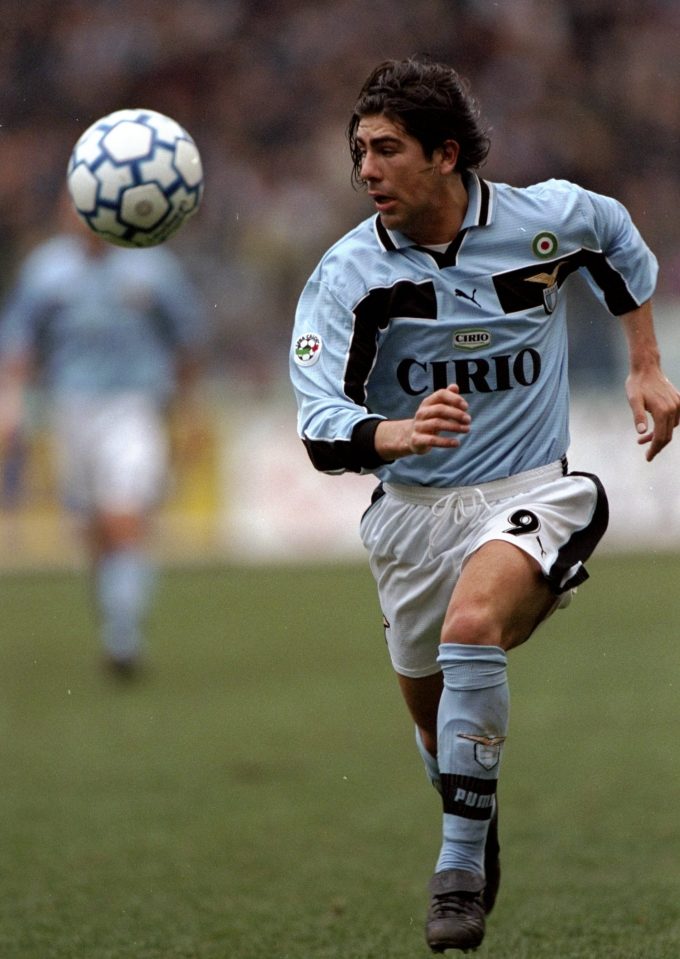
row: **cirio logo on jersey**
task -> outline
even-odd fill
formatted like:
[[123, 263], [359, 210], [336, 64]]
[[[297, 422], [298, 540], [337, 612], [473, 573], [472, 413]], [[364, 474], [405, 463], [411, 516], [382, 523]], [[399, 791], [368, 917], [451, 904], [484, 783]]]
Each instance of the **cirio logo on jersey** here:
[[411, 357], [402, 359], [398, 364], [396, 370], [397, 381], [404, 392], [411, 396], [415, 396], [445, 388], [452, 382], [457, 383], [462, 394], [503, 392], [518, 387], [531, 387], [539, 378], [542, 366], [540, 353], [532, 348], [526, 348], [515, 354], [502, 354], [484, 358], [474, 358], [422, 361]]
[[453, 346], [459, 349], [472, 350], [481, 347], [489, 346], [491, 342], [491, 336], [490, 332], [480, 329], [471, 329], [467, 330], [460, 330], [453, 334]]

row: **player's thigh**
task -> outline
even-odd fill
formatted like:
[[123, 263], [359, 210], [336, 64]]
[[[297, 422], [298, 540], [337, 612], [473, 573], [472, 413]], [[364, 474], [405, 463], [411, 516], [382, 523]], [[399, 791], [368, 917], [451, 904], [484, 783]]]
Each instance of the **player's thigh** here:
[[136, 397], [131, 397], [112, 404], [106, 428], [102, 431], [95, 454], [94, 505], [100, 513], [123, 514], [145, 513], [160, 501], [164, 491], [168, 465], [168, 442], [161, 415], [152, 403]]
[[507, 650], [525, 641], [554, 606], [556, 599], [536, 560], [518, 547], [500, 540], [493, 540], [485, 543], [469, 557], [464, 565], [447, 609], [442, 630], [442, 642], [471, 643], [482, 645], [497, 645]]
[[123, 514], [147, 511], [159, 502], [165, 490], [169, 458], [168, 439], [162, 415], [152, 399], [135, 393], [110, 396], [71, 396], [58, 399], [52, 411], [52, 437], [59, 482], [65, 505], [77, 512], [86, 514], [101, 513]]
[[361, 536], [369, 556], [369, 564], [377, 585], [383, 619], [384, 634], [393, 668], [398, 675], [415, 679], [424, 678], [439, 672], [437, 658], [442, 624], [464, 553], [464, 547], [453, 542], [448, 548], [433, 552], [430, 547], [433, 518], [429, 506], [405, 503], [385, 493], [361, 519]]
[[54, 467], [62, 501], [67, 508], [77, 513], [87, 513], [91, 503], [91, 447], [97, 436], [96, 422], [96, 407], [93, 409], [81, 401], [58, 398], [50, 411], [50, 449], [51, 461]]

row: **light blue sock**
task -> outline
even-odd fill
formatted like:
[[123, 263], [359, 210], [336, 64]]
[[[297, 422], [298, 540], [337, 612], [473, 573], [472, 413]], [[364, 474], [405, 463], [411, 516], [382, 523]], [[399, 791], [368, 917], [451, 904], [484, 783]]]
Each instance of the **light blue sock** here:
[[442, 789], [439, 766], [436, 758], [432, 756], [423, 743], [419, 727], [415, 725], [415, 736], [416, 744], [424, 764], [427, 776], [429, 780], [438, 792], [441, 793]]
[[441, 774], [443, 801], [443, 842], [436, 868], [436, 872], [454, 868], [483, 874], [484, 849], [489, 822], [493, 812], [502, 746], [507, 733], [509, 706], [506, 653], [499, 647], [447, 643], [440, 646], [438, 660], [443, 670], [444, 684], [438, 715], [438, 761]]
[[117, 659], [135, 658], [141, 653], [143, 644], [142, 625], [149, 606], [154, 585], [153, 570], [145, 554], [139, 550], [127, 548], [104, 555], [98, 564], [96, 571], [96, 593], [101, 619], [101, 639], [107, 653]]

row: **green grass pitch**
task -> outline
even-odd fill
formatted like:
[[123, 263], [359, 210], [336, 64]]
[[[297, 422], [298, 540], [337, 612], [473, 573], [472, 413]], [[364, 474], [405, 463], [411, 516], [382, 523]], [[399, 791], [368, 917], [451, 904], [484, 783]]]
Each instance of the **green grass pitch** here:
[[[426, 887], [438, 850], [440, 814], [436, 794], [427, 783], [386, 657], [370, 574], [364, 565], [314, 568], [219, 568], [167, 571], [151, 623], [152, 670], [145, 681], [123, 689], [99, 673], [85, 579], [75, 574], [13, 575], [1, 579], [3, 638], [0, 647], [0, 956], [4, 959], [412, 959], [430, 956], [423, 939]], [[676, 959], [680, 954], [680, 558], [661, 555], [598, 558], [571, 609], [559, 613], [511, 658], [511, 725], [500, 785], [504, 879], [479, 959]]]

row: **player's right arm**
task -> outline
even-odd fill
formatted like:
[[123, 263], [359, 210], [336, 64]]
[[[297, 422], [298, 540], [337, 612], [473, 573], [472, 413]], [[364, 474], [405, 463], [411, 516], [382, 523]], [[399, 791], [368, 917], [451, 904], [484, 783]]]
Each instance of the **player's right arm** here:
[[[373, 445], [376, 426], [386, 417], [370, 409], [361, 395], [365, 386], [362, 373], [357, 380], [353, 372], [357, 367], [354, 343], [355, 317], [351, 309], [321, 280], [319, 267], [304, 288], [298, 305], [293, 333], [290, 360], [290, 375], [298, 406], [298, 433], [316, 470], [332, 474], [351, 472], [371, 472], [385, 464]], [[370, 362], [365, 375], [369, 376]]]
[[398, 458], [425, 453], [434, 448], [455, 448], [461, 443], [456, 434], [468, 433], [470, 426], [469, 406], [454, 384], [423, 399], [412, 418], [388, 418], [380, 410], [367, 406], [366, 397], [378, 351], [380, 338], [387, 324], [374, 317], [369, 330], [358, 331], [356, 313], [343, 303], [316, 273], [305, 287], [298, 306], [291, 355], [291, 378], [298, 403], [298, 430], [314, 466], [323, 472], [338, 473], [346, 471], [371, 472]]
[[434, 448], [454, 448], [460, 446], [460, 440], [451, 434], [469, 432], [471, 420], [467, 401], [462, 397], [456, 384], [451, 384], [445, 389], [438, 390], [424, 399], [418, 408], [413, 418], [402, 420], [383, 420], [377, 426], [374, 436], [375, 450], [381, 458], [387, 461], [414, 454], [422, 455]]

